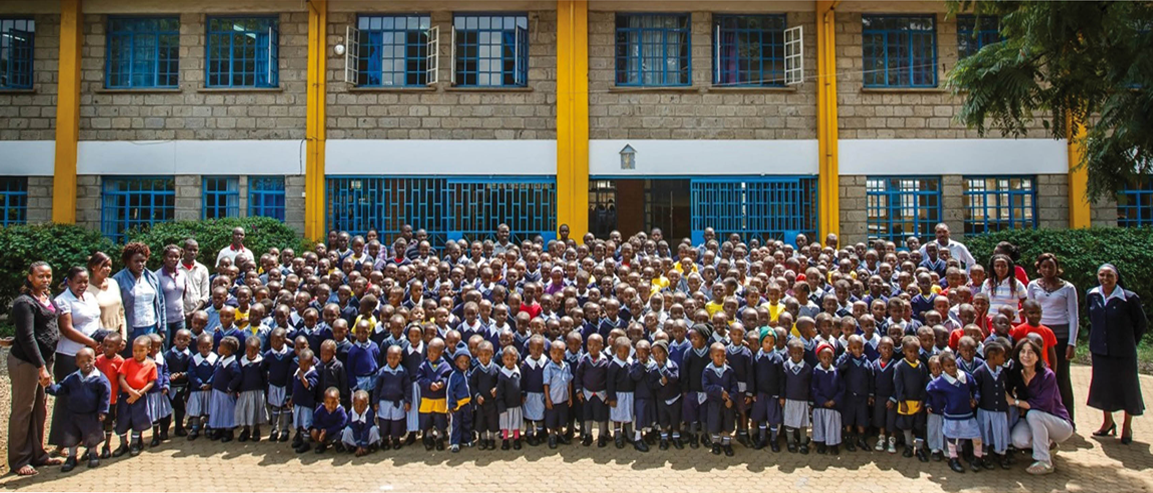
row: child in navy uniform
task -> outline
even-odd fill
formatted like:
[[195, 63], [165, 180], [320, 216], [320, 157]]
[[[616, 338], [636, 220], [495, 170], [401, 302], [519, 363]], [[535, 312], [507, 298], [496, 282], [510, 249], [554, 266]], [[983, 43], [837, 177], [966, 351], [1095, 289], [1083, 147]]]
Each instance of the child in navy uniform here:
[[869, 425], [869, 414], [870, 402], [874, 397], [872, 387], [874, 383], [873, 368], [865, 352], [866, 345], [862, 336], [854, 334], [847, 338], [847, 350], [842, 356], [838, 365], [838, 371], [845, 384], [845, 392], [841, 412], [843, 425], [848, 434], [844, 442], [847, 450], [851, 452], [859, 447], [863, 450], [868, 450], [868, 446], [864, 439], [866, 429]]
[[320, 351], [321, 361], [317, 368], [320, 379], [319, 387], [324, 389], [335, 388], [340, 392], [342, 406], [347, 409], [346, 403], [350, 404], [351, 394], [348, 381], [348, 375], [343, 364], [336, 358], [337, 348], [336, 342], [330, 339], [320, 343]]
[[751, 386], [753, 354], [745, 344], [745, 330], [742, 325], [735, 323], [729, 328], [728, 334], [732, 342], [728, 345], [727, 350], [726, 362], [733, 370], [737, 378], [737, 394], [733, 396], [736, 421], [738, 442], [747, 447], [752, 447], [749, 437], [748, 420], [748, 409], [751, 405], [754, 393]]
[[972, 376], [958, 369], [955, 355], [951, 352], [945, 352], [938, 356], [943, 373], [927, 385], [927, 396], [930, 409], [941, 413], [944, 417], [943, 434], [946, 442], [949, 466], [954, 471], [962, 474], [965, 470], [959, 461], [958, 451], [962, 440], [972, 440], [974, 460], [969, 464], [974, 472], [980, 471], [983, 461], [983, 453], [980, 432], [974, 411], [976, 406], [978, 388]]
[[153, 360], [157, 370], [157, 379], [155, 384], [146, 395], [148, 406], [149, 416], [153, 424], [152, 428], [153, 434], [149, 447], [159, 446], [161, 442], [168, 440], [168, 428], [171, 422], [172, 407], [168, 397], [170, 386], [169, 372], [164, 358], [163, 349], [164, 338], [157, 334], [149, 334], [150, 344], [149, 358]]
[[[929, 450], [931, 458], [936, 461], [941, 461], [944, 457], [944, 438], [943, 434], [944, 418], [943, 410], [937, 407], [931, 406], [926, 393], [925, 403], [926, 423], [925, 427], [926, 441], [926, 448]], [[942, 367], [940, 362], [939, 355], [933, 355], [928, 359], [929, 374], [929, 383], [939, 378], [942, 374]]]
[[263, 363], [263, 357], [260, 353], [262, 343], [258, 336], [250, 335], [245, 341], [245, 354], [239, 362], [241, 378], [237, 391], [239, 394], [236, 402], [235, 425], [243, 428], [237, 441], [245, 442], [251, 439], [255, 442], [259, 441], [261, 436], [260, 426], [267, 423], [267, 400], [265, 394], [268, 383], [268, 374]]
[[660, 429], [660, 450], [668, 450], [670, 442], [678, 449], [683, 449], [680, 431], [682, 405], [679, 401], [682, 397], [681, 392], [679, 367], [669, 354], [669, 342], [659, 339], [652, 346], [652, 353], [656, 368], [647, 372], [657, 409], [657, 419]]
[[340, 391], [334, 387], [329, 387], [324, 392], [323, 404], [315, 409], [312, 422], [309, 431], [311, 438], [316, 444], [315, 453], [320, 454], [324, 452], [330, 444], [336, 443], [338, 447], [343, 448], [339, 441], [342, 432], [348, 420], [348, 414], [344, 407], [340, 405]]
[[299, 352], [298, 361], [298, 368], [294, 374], [290, 401], [293, 407], [293, 421], [296, 431], [292, 446], [297, 453], [303, 453], [311, 448], [308, 443], [317, 401], [316, 396], [319, 380], [319, 374], [314, 366], [315, 357], [313, 351], [309, 349], [304, 349]]
[[523, 379], [522, 383], [525, 396], [523, 407], [524, 418], [527, 422], [526, 437], [526, 444], [533, 446], [538, 445], [544, 441], [545, 396], [544, 391], [544, 370], [549, 360], [544, 353], [546, 341], [542, 335], [537, 334], [530, 337], [527, 343], [529, 355], [525, 358], [521, 368]]
[[649, 451], [648, 443], [653, 439], [652, 429], [657, 426], [657, 414], [653, 391], [649, 374], [656, 371], [657, 365], [651, 358], [651, 347], [648, 341], [642, 339], [635, 344], [636, 357], [629, 370], [630, 376], [634, 383], [634, 419], [635, 423], [634, 446], [638, 451], [645, 452]]
[[929, 458], [925, 450], [924, 444], [926, 420], [923, 403], [925, 398], [925, 389], [929, 380], [928, 366], [919, 359], [921, 346], [917, 336], [907, 335], [902, 340], [903, 359], [896, 364], [894, 370], [894, 395], [890, 398], [897, 406], [896, 428], [902, 431], [905, 441], [904, 457], [911, 457], [915, 454], [920, 461], [927, 462]]
[[995, 468], [994, 461], [1004, 469], [1011, 469], [1011, 462], [1007, 453], [1010, 435], [1008, 421], [1009, 404], [1006, 398], [1006, 381], [1008, 372], [1002, 368], [1006, 358], [1007, 346], [1003, 341], [990, 341], [985, 347], [985, 361], [972, 375], [978, 391], [978, 404], [976, 415], [983, 445], [991, 452], [982, 461], [982, 466], [988, 469]]
[[[242, 376], [236, 354], [239, 349], [239, 342], [235, 337], [227, 336], [220, 341], [219, 350], [220, 359], [214, 370], [211, 397], [209, 403], [209, 421], [207, 426], [210, 430], [209, 435], [213, 440], [220, 439], [222, 443], [230, 442], [234, 438], [236, 402], [236, 395], [242, 380]], [[225, 312], [222, 311], [222, 320]]]
[[499, 418], [502, 440], [501, 450], [509, 450], [511, 437], [513, 448], [520, 450], [520, 429], [523, 419], [523, 414], [521, 406], [523, 401], [522, 378], [519, 365], [519, 354], [515, 346], [507, 346], [502, 351], [502, 366], [499, 371], [495, 398]]
[[755, 446], [758, 450], [768, 445], [773, 452], [779, 452], [779, 429], [783, 421], [780, 400], [785, 384], [784, 360], [779, 353], [775, 351], [776, 339], [776, 332], [769, 329], [761, 340], [761, 348], [753, 359], [751, 387], [755, 393], [751, 419], [757, 424], [759, 433]]
[[288, 441], [290, 436], [290, 425], [292, 416], [291, 395], [289, 391], [293, 388], [293, 375], [298, 366], [293, 360], [293, 351], [285, 344], [286, 330], [279, 327], [271, 331], [270, 338], [270, 349], [262, 355], [262, 366], [266, 376], [268, 385], [266, 395], [266, 401], [270, 410], [272, 429], [268, 440], [284, 442]]
[[592, 442], [592, 426], [595, 421], [599, 428], [597, 442], [598, 447], [607, 447], [607, 433], [609, 417], [607, 387], [607, 373], [610, 359], [601, 353], [604, 342], [602, 337], [598, 334], [591, 334], [586, 341], [587, 347], [587, 352], [582, 358], [577, 368], [574, 383], [577, 398], [583, 402], [582, 413], [582, 446], [590, 446]]
[[450, 447], [451, 452], [458, 453], [462, 443], [467, 444], [471, 440], [473, 415], [472, 394], [470, 390], [468, 373], [471, 365], [471, 355], [467, 349], [462, 348], [453, 355], [453, 360], [455, 368], [449, 377], [447, 387], [448, 410], [451, 414], [451, 424]]
[[164, 353], [164, 360], [168, 367], [170, 391], [168, 395], [175, 419], [174, 432], [175, 436], [186, 436], [187, 432], [184, 425], [184, 421], [187, 402], [189, 395], [189, 387], [188, 372], [191, 365], [192, 353], [188, 347], [191, 340], [191, 333], [186, 329], [179, 329], [174, 337], [174, 346]]
[[446, 387], [448, 377], [452, 371], [451, 364], [446, 362], [442, 356], [445, 349], [445, 342], [438, 337], [429, 341], [426, 360], [421, 363], [417, 376], [417, 380], [420, 385], [420, 404], [419, 408], [421, 429], [426, 450], [432, 450], [433, 446], [438, 450], [445, 450], [445, 436], [448, 425]]
[[382, 448], [386, 450], [403, 447], [403, 438], [407, 430], [405, 420], [406, 413], [412, 408], [412, 392], [411, 379], [406, 369], [401, 363], [403, 350], [400, 345], [392, 345], [386, 351], [386, 364], [381, 367], [377, 375], [372, 396], [372, 400], [375, 406], [375, 414], [380, 432]]
[[211, 334], [203, 333], [197, 337], [197, 345], [198, 353], [192, 357], [188, 374], [189, 387], [191, 389], [187, 403], [187, 411], [190, 431], [188, 435], [188, 440], [194, 440], [199, 437], [202, 426], [207, 426], [209, 415], [209, 405], [212, 389], [213, 377], [218, 357], [212, 350], [213, 340]]
[[626, 440], [625, 436], [632, 434], [635, 384], [629, 374], [631, 344], [627, 337], [618, 337], [613, 343], [613, 358], [608, 366], [606, 374], [606, 382], [607, 402], [610, 408], [609, 412], [612, 423], [616, 447], [620, 449], [624, 447]]
[[545, 419], [545, 426], [549, 433], [548, 442], [549, 449], [555, 449], [559, 441], [565, 440], [566, 426], [570, 424], [569, 417], [570, 407], [572, 400], [571, 392], [573, 376], [571, 368], [565, 358], [566, 346], [564, 341], [557, 339], [551, 343], [549, 351], [550, 361], [545, 367], [543, 375], [543, 386], [546, 400]]
[[405, 328], [408, 339], [408, 345], [404, 348], [403, 359], [404, 366], [411, 380], [413, 405], [406, 415], [406, 428], [408, 433], [404, 445], [410, 445], [415, 442], [416, 433], [421, 430], [420, 414], [421, 394], [421, 387], [418, 379], [421, 367], [424, 362], [427, 350], [423, 338], [423, 331], [420, 325], [414, 323]]
[[874, 450], [879, 452], [887, 450], [891, 454], [896, 454], [896, 428], [897, 402], [895, 398], [894, 373], [896, 362], [893, 358], [894, 354], [894, 346], [893, 341], [890, 337], [884, 336], [877, 345], [879, 356], [873, 363], [873, 408], [872, 423], [874, 427], [878, 429], [878, 437]]
[[683, 396], [682, 413], [684, 422], [688, 427], [687, 434], [688, 444], [694, 449], [708, 441], [708, 433], [701, 433], [699, 443], [697, 435], [701, 420], [701, 405], [705, 399], [701, 378], [705, 369], [709, 363], [708, 348], [705, 342], [711, 338], [711, 328], [704, 324], [696, 324], [689, 331], [689, 338], [691, 345], [682, 356], [681, 371], [681, 384]]
[[813, 440], [817, 445], [817, 451], [820, 455], [828, 452], [834, 455], [838, 455], [842, 428], [842, 416], [840, 410], [844, 400], [845, 383], [837, 368], [833, 363], [836, 357], [836, 350], [833, 345], [823, 342], [818, 346], [817, 351], [819, 363], [813, 371], [811, 383], [811, 393], [814, 404], [813, 415]]
[[67, 473], [76, 467], [78, 448], [82, 444], [86, 449], [85, 456], [88, 460], [88, 468], [100, 465], [96, 449], [103, 439], [101, 422], [108, 416], [111, 391], [110, 381], [95, 367], [95, 353], [89, 348], [80, 348], [76, 354], [76, 364], [78, 370], [68, 375], [61, 381], [46, 388], [48, 394], [56, 396], [67, 395], [65, 412], [69, 415], [67, 419], [61, 421], [65, 427], [61, 446], [67, 448], [68, 456], [60, 470]]
[[370, 397], [368, 392], [364, 390], [356, 390], [353, 395], [353, 407], [347, 418], [347, 423], [341, 434], [340, 442], [348, 450], [354, 452], [357, 457], [361, 457], [373, 451], [380, 440], [379, 430], [375, 423], [375, 416], [369, 404]]
[[[584, 355], [583, 348], [584, 342], [579, 330], [571, 330], [565, 337], [565, 345], [564, 358], [574, 382], [576, 373], [578, 367]], [[583, 426], [583, 403], [580, 397], [574, 393], [570, 398], [570, 406], [564, 439], [565, 444], [570, 443], [575, 434], [575, 430], [579, 425]], [[574, 392], [576, 386], [574, 383]]]
[[381, 359], [380, 348], [376, 343], [368, 339], [373, 330], [370, 321], [362, 318], [355, 327], [355, 342], [348, 348], [346, 369], [348, 373], [348, 381], [354, 389], [372, 392], [378, 369], [378, 363]]
[[709, 355], [712, 363], [706, 367], [702, 375], [702, 385], [706, 396], [705, 407], [707, 415], [707, 431], [712, 437], [712, 453], [718, 455], [723, 451], [726, 456], [732, 457], [734, 453], [731, 443], [736, 411], [734, 400], [738, 396], [736, 374], [726, 363], [726, 349], [724, 343], [716, 342], [710, 346]]
[[783, 410], [783, 423], [786, 429], [786, 439], [789, 452], [808, 454], [807, 429], [810, 423], [810, 416], [811, 386], [813, 375], [813, 368], [804, 360], [807, 354], [805, 344], [800, 338], [794, 338], [788, 341], [789, 360], [784, 362], [785, 383], [780, 402]]
[[479, 435], [479, 450], [495, 449], [495, 435], [499, 430], [499, 415], [495, 398], [499, 371], [499, 366], [492, 361], [493, 353], [493, 346], [491, 342], [486, 340], [478, 344], [478, 364], [469, 374], [470, 386], [474, 396], [473, 402], [475, 409], [474, 427]]

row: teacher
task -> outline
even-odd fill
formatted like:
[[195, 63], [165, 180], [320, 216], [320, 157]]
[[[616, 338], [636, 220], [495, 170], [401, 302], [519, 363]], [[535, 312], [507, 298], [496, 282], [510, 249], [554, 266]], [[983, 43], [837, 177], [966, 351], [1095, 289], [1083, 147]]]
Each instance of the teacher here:
[[130, 336], [125, 342], [125, 349], [121, 354], [130, 355], [133, 346], [132, 342], [137, 336], [163, 332], [166, 328], [165, 303], [164, 294], [157, 276], [145, 268], [151, 252], [147, 245], [137, 242], [126, 244], [122, 252], [122, 261], [125, 267], [113, 277], [119, 287], [124, 308], [126, 323]]
[[1071, 422], [1075, 422], [1074, 415], [1074, 400], [1070, 372], [1070, 363], [1074, 357], [1079, 325], [1079, 311], [1077, 290], [1072, 284], [1061, 278], [1063, 271], [1057, 257], [1051, 253], [1041, 253], [1033, 264], [1040, 277], [1030, 282], [1026, 289], [1027, 298], [1038, 302], [1042, 309], [1041, 324], [1051, 329], [1057, 340], [1053, 365], [1062, 401], [1069, 414]]
[[1132, 439], [1131, 418], [1143, 414], [1144, 406], [1139, 382], [1136, 347], [1146, 329], [1147, 320], [1139, 298], [1136, 294], [1123, 288], [1120, 272], [1111, 264], [1103, 264], [1096, 273], [1100, 285], [1089, 291], [1087, 300], [1090, 324], [1089, 348], [1092, 358], [1092, 373], [1088, 401], [1089, 406], [1103, 411], [1104, 421], [1100, 428], [1092, 435], [1101, 436], [1116, 434], [1116, 425], [1112, 413], [1118, 411], [1124, 411], [1120, 442], [1128, 445]]
[[13, 302], [11, 315], [15, 326], [15, 340], [7, 361], [12, 400], [8, 428], [8, 463], [10, 470], [21, 476], [37, 475], [36, 467], [63, 463], [59, 458], [51, 458], [43, 446], [43, 434], [47, 412], [44, 387], [51, 383], [49, 368], [54, 362], [54, 354], [60, 335], [57, 323], [58, 308], [49, 293], [52, 277], [52, 268], [46, 262], [38, 261], [30, 266], [25, 284]]
[[[78, 369], [75, 363], [75, 355], [81, 348], [88, 347], [100, 355], [100, 346], [96, 339], [100, 326], [101, 310], [94, 296], [86, 293], [89, 283], [89, 273], [84, 267], [76, 266], [70, 269], [65, 278], [65, 291], [55, 298], [58, 309], [58, 325], [61, 336], [56, 347], [53, 371], [54, 381], [59, 382]], [[66, 422], [69, 418], [66, 407], [68, 396], [62, 394], [55, 397], [54, 410], [47, 442], [61, 447], [64, 438]]]
[[1055, 374], [1045, 364], [1041, 356], [1043, 347], [1031, 337], [1025, 337], [1016, 343], [1013, 354], [1014, 365], [1007, 380], [1007, 400], [1023, 412], [1023, 416], [1011, 430], [1011, 442], [1019, 449], [1032, 449], [1033, 464], [1026, 469], [1029, 474], [1042, 475], [1054, 472], [1050, 448], [1050, 442], [1060, 443], [1070, 438], [1074, 431], [1066, 409], [1060, 400]]

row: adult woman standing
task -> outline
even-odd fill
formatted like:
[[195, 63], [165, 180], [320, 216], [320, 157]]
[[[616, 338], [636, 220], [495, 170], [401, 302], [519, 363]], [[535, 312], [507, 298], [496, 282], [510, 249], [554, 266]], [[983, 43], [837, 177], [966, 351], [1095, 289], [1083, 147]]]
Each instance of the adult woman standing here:
[[57, 323], [58, 308], [50, 296], [49, 289], [52, 279], [52, 268], [46, 262], [35, 262], [30, 267], [25, 285], [12, 305], [12, 319], [15, 325], [15, 342], [7, 359], [12, 401], [8, 427], [8, 463], [10, 470], [21, 476], [37, 475], [36, 466], [61, 464], [61, 459], [50, 457], [43, 445], [43, 433], [47, 413], [44, 387], [52, 381], [49, 371], [60, 334]]
[[[989, 313], [995, 314], [1003, 307], [1011, 307], [1014, 313], [1018, 313], [1020, 301], [1026, 298], [1026, 287], [1015, 275], [1015, 264], [1009, 255], [1003, 254], [994, 254], [991, 258], [987, 272], [988, 276], [983, 286], [983, 291], [989, 296], [990, 302]], [[1019, 314], [1014, 320], [1020, 320]]]
[[130, 354], [133, 340], [138, 336], [155, 333], [163, 333], [166, 327], [164, 291], [160, 287], [159, 279], [154, 273], [146, 269], [146, 264], [150, 256], [150, 249], [143, 243], [134, 242], [126, 245], [122, 252], [122, 261], [125, 267], [113, 277], [119, 287], [124, 307], [126, 326], [130, 334], [126, 341], [124, 353]]
[[1092, 435], [1101, 436], [1116, 434], [1116, 425], [1112, 413], [1118, 411], [1124, 411], [1120, 442], [1127, 445], [1132, 439], [1131, 418], [1143, 414], [1144, 407], [1138, 375], [1136, 347], [1146, 329], [1147, 320], [1139, 298], [1136, 294], [1123, 288], [1120, 272], [1111, 264], [1103, 264], [1097, 273], [1099, 285], [1088, 292], [1088, 305], [1090, 324], [1089, 348], [1092, 354], [1092, 374], [1088, 400], [1088, 406], [1104, 411], [1104, 424]]
[[[75, 355], [81, 348], [88, 347], [99, 353], [99, 344], [94, 338], [100, 328], [100, 308], [93, 296], [86, 293], [89, 283], [89, 275], [85, 267], [75, 266], [68, 271], [65, 280], [65, 291], [55, 298], [58, 309], [58, 325], [61, 337], [56, 347], [53, 371], [54, 380], [58, 382], [77, 370], [75, 363]], [[64, 428], [68, 415], [66, 410], [67, 395], [58, 395], [55, 399], [53, 415], [47, 442], [60, 446], [64, 437]]]
[[185, 304], [184, 298], [189, 286], [189, 277], [187, 273], [179, 268], [182, 252], [180, 247], [172, 244], [166, 246], [164, 250], [162, 267], [155, 272], [163, 295], [165, 317], [167, 324], [162, 335], [165, 339], [167, 345], [171, 344], [172, 339], [177, 331], [184, 328], [185, 320], [184, 308]]
[[1049, 327], [1057, 338], [1056, 359], [1053, 364], [1062, 401], [1069, 414], [1071, 422], [1075, 422], [1074, 415], [1074, 400], [1070, 375], [1070, 362], [1074, 357], [1079, 325], [1079, 313], [1078, 296], [1075, 286], [1061, 278], [1063, 271], [1057, 257], [1051, 253], [1043, 253], [1037, 257], [1034, 266], [1041, 277], [1030, 282], [1026, 289], [1028, 298], [1037, 301], [1042, 307], [1041, 325]]
[[1026, 337], [1016, 343], [1013, 353], [1014, 365], [1008, 378], [1006, 399], [1025, 414], [1010, 431], [1012, 444], [1019, 449], [1031, 448], [1034, 462], [1026, 471], [1031, 474], [1048, 474], [1054, 471], [1049, 442], [1061, 443], [1071, 437], [1074, 430], [1066, 409], [1061, 401], [1053, 371], [1046, 367], [1041, 357], [1042, 345], [1030, 337]]
[[87, 263], [90, 279], [87, 291], [96, 301], [100, 309], [100, 327], [109, 331], [119, 333], [122, 339], [126, 341], [128, 334], [126, 329], [124, 308], [118, 283], [111, 278], [112, 260], [108, 255], [101, 252], [95, 252], [89, 259]]

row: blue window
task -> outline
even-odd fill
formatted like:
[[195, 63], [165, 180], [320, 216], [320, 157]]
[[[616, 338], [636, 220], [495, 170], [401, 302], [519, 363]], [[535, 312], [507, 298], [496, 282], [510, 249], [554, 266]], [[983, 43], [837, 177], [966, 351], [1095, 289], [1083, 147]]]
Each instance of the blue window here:
[[690, 184], [692, 209], [692, 232], [694, 244], [704, 243], [704, 228], [713, 227], [721, 238], [727, 238], [730, 233], [737, 233], [747, 241], [755, 237], [763, 241], [767, 239], [779, 239], [792, 243], [798, 234], [802, 233], [812, 237], [816, 234], [818, 213], [817, 178], [810, 176], [782, 176], [778, 177], [737, 177], [693, 179]]
[[886, 16], [864, 15], [863, 20], [864, 87], [936, 87], [938, 83], [936, 66], [937, 52], [937, 40], [934, 15], [912, 16]]
[[450, 239], [466, 238], [471, 241], [496, 240], [497, 227], [503, 223], [510, 227], [510, 241], [518, 244], [539, 235], [546, 240], [555, 238], [557, 210], [556, 182], [554, 177], [521, 177], [461, 177], [448, 180], [453, 229], [449, 235]]
[[486, 87], [522, 87], [527, 85], [529, 52], [528, 21], [525, 15], [469, 15], [454, 16], [454, 49], [455, 55], [453, 81], [457, 86]]
[[942, 194], [939, 177], [910, 176], [906, 177], [867, 177], [866, 184], [867, 230], [870, 239], [882, 239], [899, 243], [909, 236], [915, 236], [922, 239], [932, 236], [936, 225], [941, 222], [942, 212]]
[[979, 18], [972, 15], [964, 15], [957, 18], [958, 45], [959, 58], [965, 58], [976, 53], [984, 46], [997, 43], [1002, 39], [999, 30], [999, 18], [983, 16]]
[[274, 17], [209, 17], [207, 38], [207, 87], [256, 88], [278, 87], [278, 19]]
[[178, 88], [179, 78], [179, 17], [156, 18], [112, 17], [108, 21], [105, 88]]
[[33, 85], [33, 63], [35, 23], [32, 19], [8, 19], [0, 19], [0, 89], [31, 89]]
[[249, 176], [248, 181], [248, 216], [260, 216], [274, 218], [284, 222], [286, 205], [285, 180], [283, 176]]
[[203, 180], [203, 198], [202, 219], [213, 219], [239, 216], [239, 186], [237, 177], [227, 176], [205, 176]]
[[2, 214], [0, 218], [0, 226], [6, 226], [18, 224], [25, 224], [27, 220], [27, 211], [28, 199], [27, 192], [28, 182], [27, 177], [9, 177], [0, 177], [0, 203], [3, 207]]
[[616, 19], [616, 86], [686, 86], [691, 84], [691, 22], [689, 14], [617, 14]]
[[1153, 226], [1153, 177], [1147, 176], [1142, 176], [1126, 183], [1125, 187], [1117, 193], [1117, 225], [1123, 227]]
[[1035, 181], [1033, 177], [1004, 176], [992, 176], [988, 177], [964, 177], [963, 201], [965, 214], [964, 221], [964, 234], [971, 235], [1008, 229], [1031, 229], [1036, 227], [1036, 196]]
[[114, 241], [124, 241], [127, 232], [135, 229], [147, 227], [157, 223], [173, 221], [175, 209], [175, 181], [173, 177], [116, 177], [104, 179], [102, 189], [101, 232]]
[[714, 37], [715, 47], [713, 83], [717, 85], [736, 86], [784, 86], [784, 31], [786, 27], [786, 15], [714, 15]]
[[359, 16], [357, 29], [360, 33], [360, 44], [358, 54], [358, 86], [377, 87], [422, 86], [428, 84], [430, 24], [430, 17], [426, 15], [410, 15], [406, 16]]

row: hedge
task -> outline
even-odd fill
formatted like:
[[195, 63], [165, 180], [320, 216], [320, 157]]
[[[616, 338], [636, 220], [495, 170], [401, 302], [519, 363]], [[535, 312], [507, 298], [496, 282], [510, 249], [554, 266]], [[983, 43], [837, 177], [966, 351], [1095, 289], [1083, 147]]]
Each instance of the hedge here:
[[148, 229], [134, 231], [127, 234], [129, 242], [141, 242], [147, 244], [153, 253], [148, 264], [153, 270], [161, 265], [163, 248], [170, 243], [181, 246], [183, 241], [188, 238], [196, 239], [200, 248], [198, 260], [212, 269], [219, 251], [231, 243], [231, 232], [236, 227], [242, 227], [246, 230], [245, 246], [258, 256], [274, 247], [281, 249], [288, 247], [293, 248], [299, 253], [310, 245], [295, 231], [277, 219], [263, 217], [247, 217], [171, 222], [157, 224]]
[[1007, 241], [1017, 246], [1020, 254], [1019, 262], [1026, 270], [1031, 278], [1039, 277], [1033, 264], [1040, 253], [1052, 253], [1059, 258], [1064, 273], [1063, 278], [1075, 285], [1082, 303], [1082, 316], [1086, 315], [1084, 300], [1087, 291], [1098, 284], [1096, 274], [1100, 265], [1107, 262], [1115, 265], [1121, 273], [1125, 288], [1138, 294], [1142, 299], [1147, 316], [1153, 321], [1153, 276], [1148, 275], [1153, 265], [1153, 228], [1097, 228], [1070, 230], [1051, 230], [1029, 229], [1003, 231], [970, 237], [964, 241], [978, 262], [986, 263], [998, 242]]
[[95, 252], [102, 251], [115, 258], [119, 257], [120, 247], [103, 236], [101, 232], [74, 225], [50, 224], [35, 224], [31, 225], [16, 225], [0, 228], [0, 306], [7, 307], [18, 294], [20, 286], [24, 283], [30, 262], [44, 260], [54, 268], [55, 280], [59, 280], [70, 267], [77, 265], [85, 265], [89, 256]]

